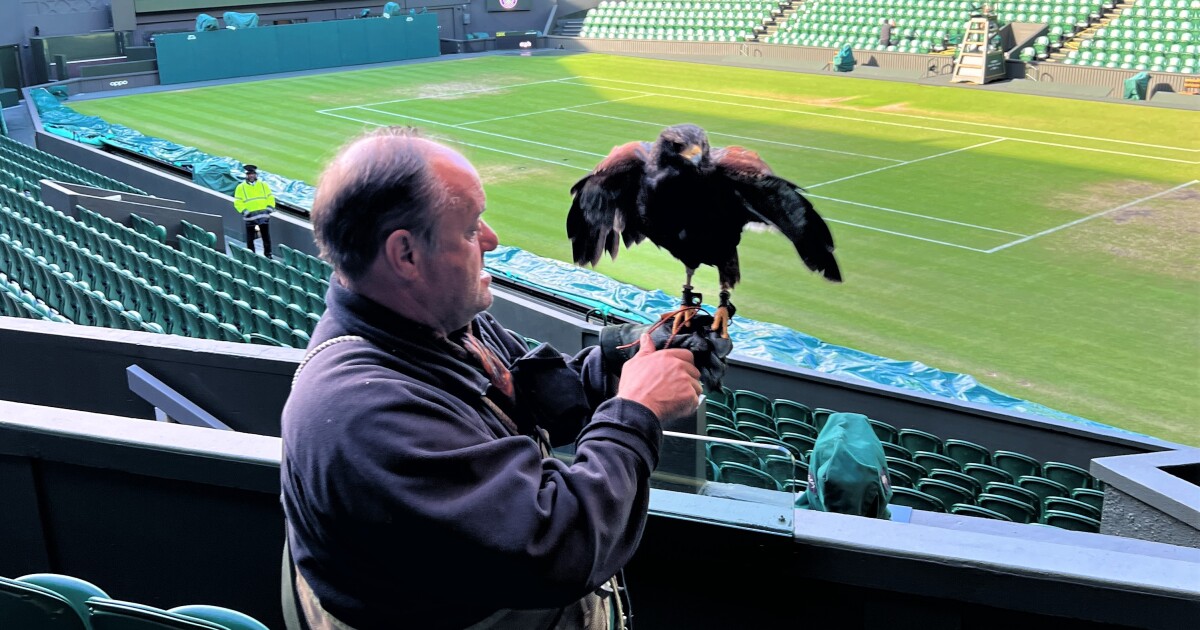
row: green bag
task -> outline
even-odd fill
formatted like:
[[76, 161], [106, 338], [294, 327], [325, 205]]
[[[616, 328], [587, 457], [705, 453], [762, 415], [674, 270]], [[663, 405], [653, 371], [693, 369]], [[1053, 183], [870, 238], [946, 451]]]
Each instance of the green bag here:
[[878, 438], [864, 414], [836, 413], [830, 416], [819, 434], [809, 460], [808, 489], [797, 499], [796, 507], [801, 508], [886, 519], [891, 517], [888, 507], [892, 493], [889, 480], [885, 454]]
[[837, 54], [833, 61], [834, 69], [839, 72], [848, 72], [852, 71], [857, 61], [854, 59], [851, 45], [845, 44]]

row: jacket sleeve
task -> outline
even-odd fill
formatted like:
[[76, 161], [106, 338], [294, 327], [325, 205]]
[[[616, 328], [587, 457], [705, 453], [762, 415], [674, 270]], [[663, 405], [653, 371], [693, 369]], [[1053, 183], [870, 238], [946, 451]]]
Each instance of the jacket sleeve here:
[[235, 189], [234, 198], [234, 204], [235, 210], [240, 214], [244, 214], [246, 202], [248, 196], [247, 191], [247, 187], [240, 182]]
[[273, 209], [276, 207], [276, 201], [272, 191], [267, 183], [265, 182], [262, 183], [266, 193], [267, 207]]
[[540, 608], [563, 606], [596, 589], [629, 561], [639, 542], [647, 515], [650, 474], [657, 464], [662, 432], [654, 415], [639, 403], [617, 399], [604, 402], [579, 434], [575, 459], [571, 465], [553, 457], [543, 459], [538, 445], [527, 436], [493, 437], [476, 410], [465, 402], [381, 368], [363, 368], [339, 380], [337, 401], [319, 403], [305, 413], [327, 414], [332, 420], [309, 424], [325, 435], [294, 436], [291, 442], [336, 440], [337, 461], [309, 462], [289, 456], [300, 467], [312, 466], [323, 482], [306, 489], [315, 504], [338, 506], [330, 522], [356, 522], [366, 530], [348, 536], [351, 545], [361, 538], [364, 547], [352, 555], [381, 562], [381, 570], [418, 573], [436, 583], [455, 584], [457, 592], [476, 594], [499, 607]]

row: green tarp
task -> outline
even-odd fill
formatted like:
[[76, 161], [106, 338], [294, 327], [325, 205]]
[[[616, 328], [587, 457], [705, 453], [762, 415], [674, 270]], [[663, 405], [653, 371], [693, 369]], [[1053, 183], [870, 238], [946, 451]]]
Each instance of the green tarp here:
[[388, 2], [384, 5], [383, 12], [384, 17], [394, 17], [400, 15], [401, 9], [398, 3], [394, 2]]
[[886, 519], [891, 518], [888, 506], [891, 496], [886, 459], [881, 443], [864, 414], [836, 413], [829, 416], [818, 437], [809, 458], [808, 489], [797, 499], [796, 507], [831, 512]]
[[210, 15], [202, 13], [196, 19], [195, 31], [199, 32], [208, 31], [215, 31], [219, 29], [219, 25], [216, 19]]
[[851, 72], [856, 64], [853, 54], [852, 48], [849, 44], [845, 44], [834, 58], [833, 63], [834, 69], [839, 72]]
[[242, 13], [230, 11], [223, 14], [224, 21], [227, 28], [242, 29], [247, 29], [259, 27], [259, 18], [257, 13]]
[[1130, 100], [1146, 100], [1146, 98], [1150, 76], [1148, 72], [1143, 71], [1124, 81], [1124, 98]]

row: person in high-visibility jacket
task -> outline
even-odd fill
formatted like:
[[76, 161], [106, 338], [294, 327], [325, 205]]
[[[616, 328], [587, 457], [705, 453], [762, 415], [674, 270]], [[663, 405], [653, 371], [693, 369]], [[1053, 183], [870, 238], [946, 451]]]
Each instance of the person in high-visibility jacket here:
[[243, 216], [246, 229], [246, 247], [253, 251], [254, 247], [256, 227], [263, 240], [263, 253], [266, 257], [271, 258], [271, 242], [269, 228], [269, 216], [275, 208], [275, 198], [266, 182], [258, 181], [256, 165], [246, 165], [244, 168], [247, 179], [236, 187], [234, 198], [235, 209]]

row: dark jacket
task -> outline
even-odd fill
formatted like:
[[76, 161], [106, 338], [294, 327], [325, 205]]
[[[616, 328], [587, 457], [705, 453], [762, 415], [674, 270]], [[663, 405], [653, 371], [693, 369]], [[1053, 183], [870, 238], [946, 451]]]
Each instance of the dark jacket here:
[[[568, 605], [594, 590], [627, 563], [640, 540], [649, 500], [648, 478], [657, 461], [662, 432], [655, 416], [641, 404], [608, 397], [608, 379], [596, 348], [571, 358], [541, 347], [527, 358], [525, 341], [509, 333], [486, 312], [475, 319], [478, 337], [514, 368], [518, 400], [507, 413], [521, 430], [510, 431], [483, 399], [491, 381], [446, 340], [332, 281], [325, 311], [309, 347], [343, 335], [360, 335], [367, 340], [334, 344], [318, 354], [303, 371], [283, 411], [282, 493], [294, 561], [327, 611], [358, 630], [399, 627], [448, 628], [468, 626], [503, 608], [554, 608]], [[542, 456], [539, 433], [556, 443], [576, 443], [574, 465]]]

